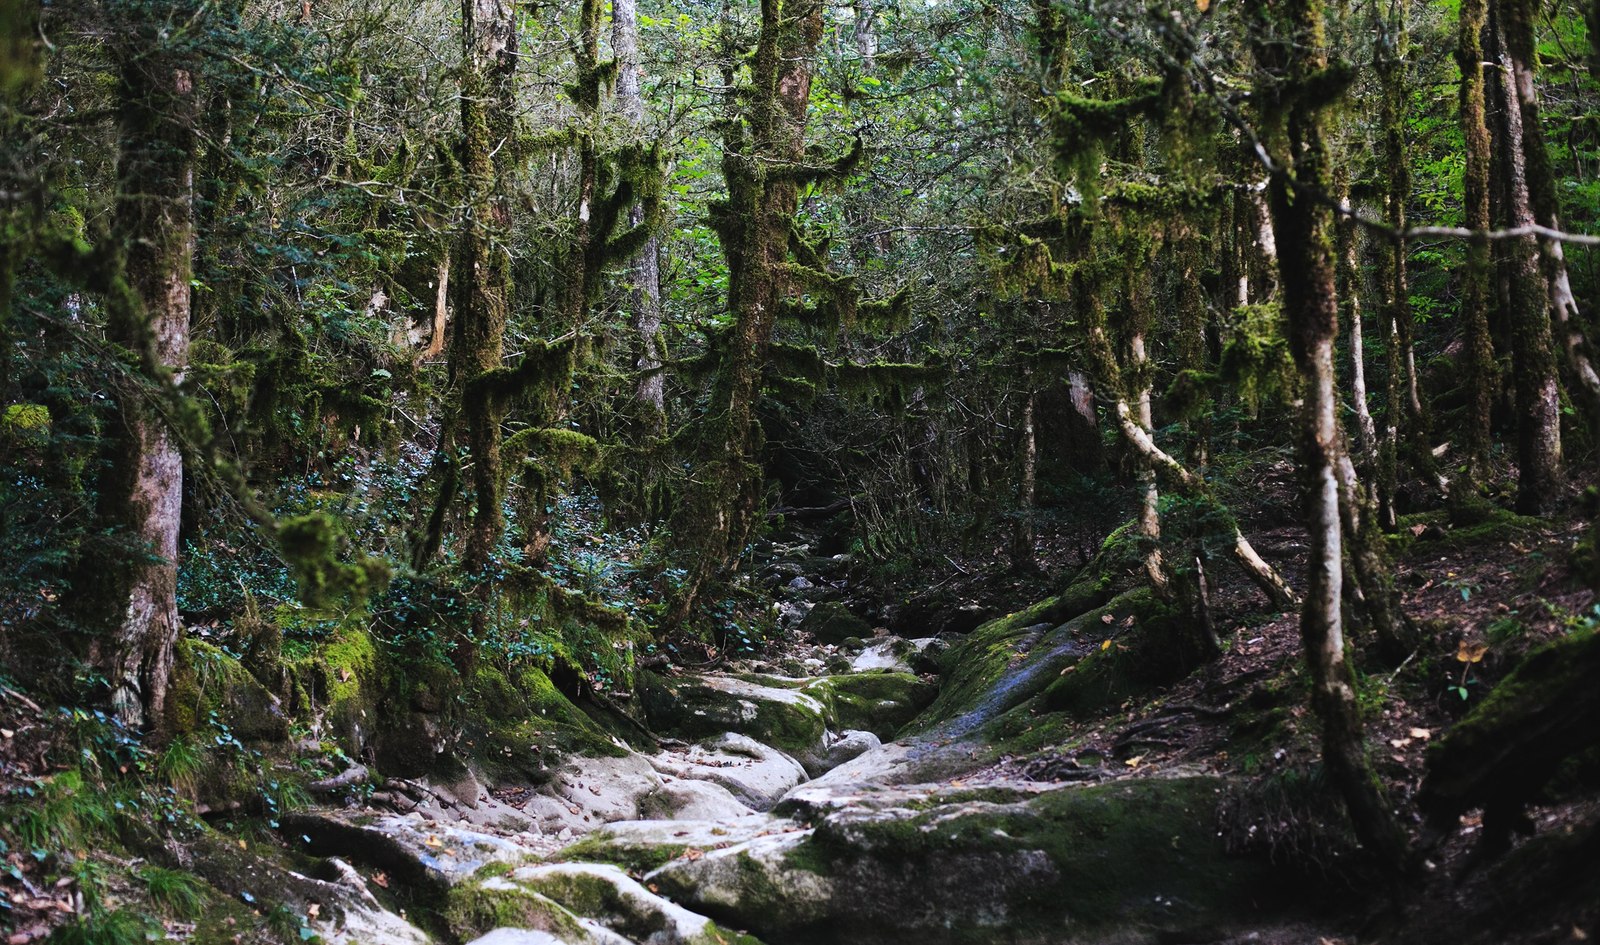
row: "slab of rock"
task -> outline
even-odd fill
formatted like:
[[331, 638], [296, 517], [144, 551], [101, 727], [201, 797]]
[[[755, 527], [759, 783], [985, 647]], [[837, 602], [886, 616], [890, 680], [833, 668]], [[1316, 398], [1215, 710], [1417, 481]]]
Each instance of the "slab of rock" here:
[[806, 771], [800, 763], [787, 754], [744, 735], [729, 732], [685, 749], [663, 751], [650, 759], [657, 772], [679, 778], [709, 781], [722, 786], [741, 803], [757, 811], [769, 808], [794, 787], [806, 779]]
[[280, 818], [281, 830], [291, 843], [313, 854], [325, 856], [347, 856], [386, 869], [402, 883], [439, 890], [461, 883], [489, 863], [520, 864], [531, 858], [529, 850], [501, 836], [468, 830], [448, 823], [431, 822], [418, 815], [381, 815], [321, 810], [293, 811]]
[[825, 704], [798, 690], [805, 680], [776, 677], [743, 678], [717, 674], [666, 677], [641, 675], [641, 702], [652, 729], [658, 732], [690, 740], [719, 736], [726, 732], [736, 732], [785, 751], [803, 750], [820, 743], [831, 720]]
[[922, 671], [925, 662], [920, 658], [929, 648], [940, 646], [940, 641], [933, 637], [910, 639], [894, 636], [874, 640], [852, 659], [851, 672], [858, 673], [874, 671], [884, 671], [915, 674]]
[[873, 671], [845, 673], [818, 678], [807, 684], [802, 692], [828, 708], [830, 716], [839, 728], [869, 731], [883, 739], [892, 738], [935, 700], [938, 690], [934, 684], [909, 673]]
[[806, 753], [797, 758], [810, 776], [817, 777], [882, 746], [881, 739], [873, 733], [856, 730], [847, 730], [836, 735], [831, 734], [821, 749]]
[[866, 621], [852, 613], [845, 605], [836, 601], [823, 601], [816, 604], [799, 626], [801, 632], [810, 634], [820, 643], [840, 643], [849, 638], [862, 638], [871, 636], [872, 628]]
[[969, 800], [925, 806], [846, 807], [822, 816], [813, 830], [763, 836], [694, 858], [676, 859], [647, 875], [646, 881], [689, 908], [775, 941], [825, 941], [841, 943], [935, 943], [982, 940], [1021, 942], [1099, 941], [1113, 935], [1119, 943], [1188, 940], [1283, 913], [1298, 898], [1285, 888], [1285, 874], [1262, 858], [1230, 856], [1215, 825], [1215, 811], [1229, 782], [1214, 778], [1128, 780], [1095, 786], [1058, 788], [1020, 801]]
[[[635, 942], [651, 945], [759, 945], [748, 936], [725, 930], [705, 917], [658, 896], [618, 868], [596, 863], [553, 863], [544, 867], [523, 867], [501, 876], [491, 876], [462, 891], [447, 911], [450, 916], [504, 915], [551, 938], [532, 942], [560, 942], [575, 945], [612, 945]], [[519, 942], [497, 931], [505, 945]], [[476, 897], [468, 906], [466, 896]]]

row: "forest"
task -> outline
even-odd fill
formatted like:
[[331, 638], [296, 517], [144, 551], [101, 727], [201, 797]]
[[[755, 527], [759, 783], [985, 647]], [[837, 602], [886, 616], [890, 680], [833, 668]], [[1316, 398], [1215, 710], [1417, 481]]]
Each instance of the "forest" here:
[[0, 0], [0, 935], [8, 945], [134, 945], [150, 941], [351, 945], [1108, 945], [1584, 942], [1600, 930], [1600, 0]]

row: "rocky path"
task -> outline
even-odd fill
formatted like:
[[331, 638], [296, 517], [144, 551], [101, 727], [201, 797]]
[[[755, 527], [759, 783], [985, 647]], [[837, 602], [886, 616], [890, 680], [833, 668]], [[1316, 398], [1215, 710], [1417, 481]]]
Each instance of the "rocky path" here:
[[[1231, 784], [1222, 778], [1178, 770], [1116, 778], [1103, 771], [1063, 774], [1060, 781], [1015, 780], [991, 773], [1000, 753], [993, 726], [1037, 709], [1037, 692], [1095, 650], [1083, 637], [1086, 628], [1138, 629], [1122, 600], [1065, 616], [1060, 607], [993, 621], [936, 661], [943, 640], [848, 640], [804, 617], [827, 643], [797, 662], [818, 675], [718, 672], [645, 679], [641, 689], [644, 714], [663, 740], [658, 751], [566, 759], [545, 785], [493, 790], [470, 777], [457, 784], [413, 784], [407, 813], [323, 809], [289, 815], [281, 829], [350, 890], [341, 907], [321, 917], [319, 931], [330, 941], [687, 945], [691, 943], [1218, 941], [1237, 928], [1262, 928], [1288, 917], [1294, 882], [1260, 856], [1231, 855], [1215, 823]], [[927, 668], [959, 668], [942, 695]], [[1000, 660], [998, 671], [973, 671], [982, 652]], [[373, 882], [405, 895], [378, 900], [368, 893]]]

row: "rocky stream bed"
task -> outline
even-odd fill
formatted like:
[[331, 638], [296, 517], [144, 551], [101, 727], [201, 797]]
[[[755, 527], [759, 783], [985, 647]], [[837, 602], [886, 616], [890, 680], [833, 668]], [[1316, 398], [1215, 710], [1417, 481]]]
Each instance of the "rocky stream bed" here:
[[1197, 769], [1101, 764], [1058, 766], [1043, 776], [1021, 777], [1003, 762], [1151, 681], [1118, 674], [1116, 656], [1157, 638], [1164, 619], [1145, 594], [1089, 584], [963, 635], [908, 639], [876, 633], [830, 604], [790, 613], [812, 645], [784, 662], [642, 675], [638, 710], [657, 739], [655, 749], [568, 756], [540, 784], [494, 784], [473, 773], [451, 783], [392, 780], [362, 802], [300, 810], [282, 818], [280, 832], [310, 865], [291, 875], [327, 942], [474, 942], [480, 945], [700, 943], [1161, 942], [1252, 940], [1317, 913], [1312, 884], [1227, 835], [1218, 818], [1237, 786], [1228, 778]]

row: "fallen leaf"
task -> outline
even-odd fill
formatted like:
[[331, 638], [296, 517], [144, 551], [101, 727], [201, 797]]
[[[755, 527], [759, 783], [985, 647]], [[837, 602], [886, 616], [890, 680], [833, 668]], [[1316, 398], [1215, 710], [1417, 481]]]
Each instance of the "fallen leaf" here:
[[438, 848], [443, 846], [443, 843], [434, 835], [430, 835], [425, 839], [424, 844], [429, 847]]
[[373, 883], [384, 889], [389, 888], [389, 881], [385, 872], [379, 871], [374, 873], [372, 879]]
[[1426, 740], [1431, 738], [1431, 730], [1424, 728], [1414, 727], [1409, 730], [1409, 735], [1413, 738]]
[[1112, 645], [1112, 640], [1108, 638], [1102, 644], [1100, 648], [1102, 652], [1110, 649]]
[[1125, 764], [1131, 768], [1138, 768], [1142, 763], [1145, 757], [1143, 754], [1126, 760]]
[[1114, 619], [1113, 614], [1107, 613], [1102, 615], [1101, 619], [1102, 623], [1107, 624], [1111, 624]]
[[308, 918], [314, 919], [318, 917], [320, 913], [320, 905], [316, 903], [310, 903], [307, 909], [307, 914]]
[[682, 856], [690, 862], [696, 861], [704, 856], [704, 851], [697, 848], [690, 847], [686, 848]]
[[1419, 523], [1409, 527], [1409, 531], [1414, 537], [1419, 536], [1426, 530], [1427, 526], [1424, 524]]
[[1413, 739], [1408, 738], [1396, 738], [1398, 739], [1393, 739], [1389, 742], [1392, 747], [1399, 749], [1404, 748], [1410, 745]]
[[1489, 648], [1487, 643], [1463, 640], [1459, 645], [1456, 657], [1457, 661], [1469, 664], [1474, 664], [1482, 661]]

